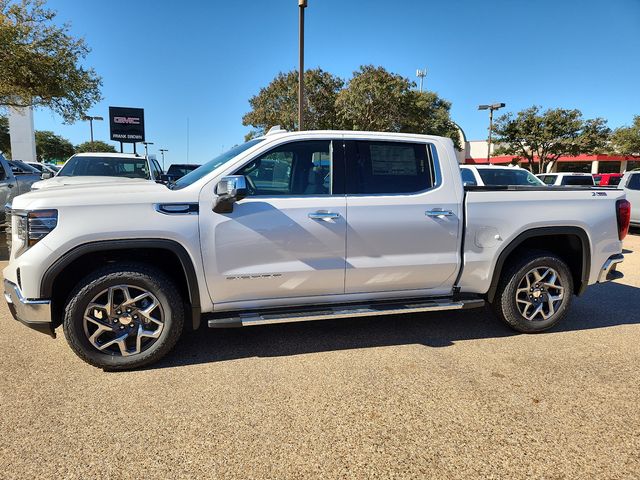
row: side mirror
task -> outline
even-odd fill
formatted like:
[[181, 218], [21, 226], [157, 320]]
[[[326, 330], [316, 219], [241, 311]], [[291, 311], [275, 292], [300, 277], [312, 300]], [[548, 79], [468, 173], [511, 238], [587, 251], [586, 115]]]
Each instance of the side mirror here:
[[41, 179], [44, 180], [52, 178], [52, 174], [49, 172], [43, 172], [41, 175]]
[[241, 200], [246, 197], [247, 193], [246, 178], [242, 175], [234, 175], [223, 177], [216, 187], [215, 193], [218, 195], [213, 211], [217, 213], [231, 213], [233, 210], [233, 204], [237, 201]]
[[171, 181], [171, 177], [169, 175], [165, 174], [161, 174], [159, 177], [160, 182], [165, 183], [167, 183]]

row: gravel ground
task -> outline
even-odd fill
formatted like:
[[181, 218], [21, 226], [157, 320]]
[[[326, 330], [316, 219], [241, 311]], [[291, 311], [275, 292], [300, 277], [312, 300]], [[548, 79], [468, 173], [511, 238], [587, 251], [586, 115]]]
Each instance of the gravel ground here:
[[106, 373], [86, 365], [73, 355], [61, 335], [56, 341], [13, 322], [3, 301], [0, 307], [0, 478], [303, 478], [640, 478], [640, 234], [626, 239], [627, 258], [621, 269], [626, 278], [616, 283], [593, 287], [575, 302], [569, 317], [552, 332], [536, 335], [516, 335], [496, 321], [488, 311], [357, 319], [228, 330], [205, 330], [186, 336], [167, 359], [148, 370], [124, 373]]

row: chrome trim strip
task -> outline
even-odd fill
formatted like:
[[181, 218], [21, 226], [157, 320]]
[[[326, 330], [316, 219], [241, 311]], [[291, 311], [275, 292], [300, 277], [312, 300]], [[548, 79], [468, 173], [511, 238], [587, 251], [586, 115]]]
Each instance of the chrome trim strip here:
[[170, 203], [154, 204], [154, 209], [158, 212], [165, 215], [198, 215], [199, 211], [199, 204], [196, 202], [186, 202], [182, 203]]

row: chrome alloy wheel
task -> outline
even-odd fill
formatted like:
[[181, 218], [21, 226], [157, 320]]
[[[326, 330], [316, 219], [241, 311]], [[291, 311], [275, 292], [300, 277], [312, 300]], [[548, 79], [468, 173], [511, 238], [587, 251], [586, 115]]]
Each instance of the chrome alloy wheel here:
[[139, 286], [125, 285], [116, 285], [105, 289], [93, 298], [86, 308], [83, 319], [84, 331], [90, 343], [100, 351], [116, 356], [127, 356], [139, 353], [151, 346], [162, 333], [164, 326], [164, 312], [158, 299], [150, 292]]
[[558, 274], [554, 269], [546, 267], [537, 267], [527, 272], [520, 282], [516, 291], [516, 304], [521, 315], [529, 321], [546, 320], [556, 313], [562, 303], [564, 296], [564, 288], [561, 283]]

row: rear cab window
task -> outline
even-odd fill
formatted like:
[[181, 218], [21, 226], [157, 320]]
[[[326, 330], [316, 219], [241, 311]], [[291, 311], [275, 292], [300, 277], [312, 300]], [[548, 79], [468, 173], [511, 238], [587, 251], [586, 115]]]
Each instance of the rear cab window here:
[[594, 185], [593, 177], [586, 175], [570, 175], [562, 177], [561, 185], [590, 186]]

